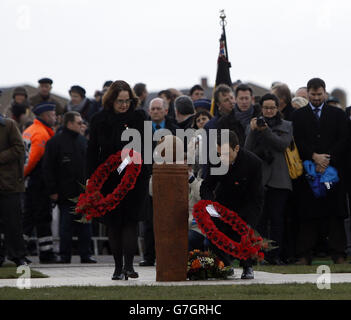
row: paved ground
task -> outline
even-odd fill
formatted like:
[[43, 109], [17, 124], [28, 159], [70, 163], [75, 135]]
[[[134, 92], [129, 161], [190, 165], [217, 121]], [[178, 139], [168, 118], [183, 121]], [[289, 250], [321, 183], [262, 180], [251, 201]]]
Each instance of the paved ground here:
[[[238, 268], [235, 272], [234, 276], [226, 280], [189, 281], [175, 282], [156, 282], [156, 267], [140, 267], [138, 264], [140, 257], [136, 257], [135, 262], [135, 269], [139, 274], [139, 278], [126, 281], [112, 281], [111, 277], [114, 270], [114, 264], [111, 256], [98, 256], [98, 264], [79, 264], [79, 257], [74, 257], [71, 264], [45, 265], [39, 264], [36, 257], [30, 257], [33, 262], [31, 268], [39, 271], [49, 276], [49, 278], [39, 279], [31, 279], [31, 287], [61, 286], [82, 286], [86, 285], [99, 286], [142, 286], [146, 285], [151, 286], [215, 285], [226, 285], [273, 284], [296, 283], [316, 283], [320, 274], [277, 274], [255, 271], [255, 280], [241, 280], [240, 277], [242, 270]], [[331, 274], [331, 283], [343, 283], [347, 282], [351, 283], [351, 273]], [[2, 279], [0, 282], [0, 287], [17, 287], [17, 279]]]

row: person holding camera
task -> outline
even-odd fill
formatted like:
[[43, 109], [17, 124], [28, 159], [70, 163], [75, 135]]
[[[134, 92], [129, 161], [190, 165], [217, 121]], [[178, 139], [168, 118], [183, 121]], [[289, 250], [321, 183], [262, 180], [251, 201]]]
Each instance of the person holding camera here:
[[265, 189], [264, 207], [263, 212], [257, 227], [258, 232], [263, 236], [275, 241], [278, 248], [271, 251], [266, 255], [266, 260], [271, 264], [283, 264], [280, 257], [284, 233], [284, 211], [289, 192], [292, 191], [292, 184], [288, 168], [285, 157], [285, 150], [290, 144], [293, 138], [292, 123], [283, 119], [278, 109], [279, 105], [279, 100], [275, 95], [268, 93], [261, 98], [262, 115], [251, 120], [247, 130], [247, 137], [245, 141], [245, 148], [255, 153], [263, 162], [262, 168], [263, 182]]

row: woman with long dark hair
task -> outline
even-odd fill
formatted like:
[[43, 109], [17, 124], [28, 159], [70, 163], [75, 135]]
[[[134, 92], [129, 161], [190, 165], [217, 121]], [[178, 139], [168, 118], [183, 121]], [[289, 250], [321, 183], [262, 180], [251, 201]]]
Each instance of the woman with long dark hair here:
[[[135, 110], [138, 100], [135, 96], [129, 84], [124, 81], [115, 81], [104, 95], [102, 100], [103, 110], [93, 116], [90, 128], [90, 139], [88, 144], [87, 157], [87, 176], [90, 177], [91, 175], [101, 163], [105, 162], [109, 156], [116, 153], [121, 150], [130, 141], [121, 141], [121, 137], [124, 130], [133, 129], [138, 130], [143, 138], [144, 117], [142, 113]], [[133, 264], [134, 255], [137, 249], [137, 243], [138, 223], [143, 217], [143, 206], [147, 196], [149, 172], [144, 164], [136, 181], [135, 187], [131, 190], [115, 209], [106, 213], [102, 220], [106, 224], [110, 246], [115, 262], [115, 269], [111, 280], [119, 280], [131, 278], [138, 278], [138, 273], [134, 271]], [[121, 175], [115, 170], [109, 177], [103, 186], [101, 191], [104, 196], [113, 192], [120, 182], [125, 172], [125, 169]], [[135, 150], [138, 152], [142, 154], [142, 150]]]

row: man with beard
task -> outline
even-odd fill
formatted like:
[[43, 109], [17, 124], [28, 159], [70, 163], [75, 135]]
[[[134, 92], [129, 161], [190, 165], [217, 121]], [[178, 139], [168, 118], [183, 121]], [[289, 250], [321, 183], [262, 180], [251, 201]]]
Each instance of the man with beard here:
[[345, 156], [347, 145], [347, 121], [345, 113], [340, 109], [326, 104], [326, 89], [325, 82], [318, 78], [312, 78], [307, 85], [309, 104], [293, 112], [293, 130], [296, 144], [300, 154], [302, 161], [309, 160], [314, 163], [316, 172], [323, 174], [330, 165], [337, 170], [340, 181], [336, 183], [327, 191], [325, 196], [317, 198], [309, 185], [306, 177], [303, 178], [299, 187], [299, 233], [297, 243], [297, 253], [299, 257], [297, 264], [311, 264], [312, 256], [312, 250], [318, 239], [318, 234], [323, 224], [328, 226], [329, 251], [334, 263], [344, 263], [346, 240], [344, 226], [344, 221], [346, 217], [345, 204], [346, 199], [344, 182]]

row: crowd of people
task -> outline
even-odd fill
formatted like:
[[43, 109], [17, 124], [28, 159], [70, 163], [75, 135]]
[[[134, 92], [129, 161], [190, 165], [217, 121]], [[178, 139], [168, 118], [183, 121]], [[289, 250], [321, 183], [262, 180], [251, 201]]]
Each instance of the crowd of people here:
[[[212, 250], [229, 266], [234, 259], [213, 245], [199, 229], [192, 215], [192, 207], [201, 199], [216, 201], [237, 213], [264, 237], [274, 241], [276, 248], [266, 254], [265, 263], [276, 265], [295, 264], [310, 264], [315, 256], [329, 255], [334, 263], [345, 263], [347, 257], [345, 219], [349, 217], [351, 117], [349, 108], [343, 108], [338, 98], [329, 94], [322, 79], [314, 78], [293, 94], [285, 83], [273, 82], [270, 92], [260, 97], [255, 96], [251, 87], [238, 81], [231, 86], [224, 84], [217, 85], [211, 97], [206, 97], [204, 88], [196, 84], [185, 94], [174, 89], [161, 90], [151, 102], [147, 100], [148, 92], [145, 84], [137, 83], [133, 88], [124, 81], [105, 81], [102, 91], [96, 91], [93, 99], [87, 98], [85, 89], [76, 84], [69, 89], [70, 100], [64, 107], [51, 95], [52, 79], [44, 78], [39, 80], [38, 94], [29, 98], [24, 86], [14, 89], [10, 108], [5, 115], [0, 115], [0, 232], [5, 235], [5, 244], [0, 247], [0, 266], [6, 257], [18, 265], [29, 264], [27, 241], [34, 236], [38, 238], [40, 263], [70, 263], [72, 255], [72, 235], [75, 230], [78, 238], [81, 263], [96, 263], [91, 250], [92, 225], [77, 222], [78, 216], [74, 214], [75, 200], [84, 190], [92, 173], [111, 155], [123, 149], [129, 143], [120, 138], [126, 129], [135, 129], [143, 136], [146, 120], [152, 124], [152, 133], [167, 128], [172, 135], [177, 135], [177, 129], [193, 129], [193, 139], [186, 148], [195, 152], [195, 162], [189, 165], [189, 249]], [[141, 172], [134, 187], [117, 207], [98, 221], [106, 225], [110, 249], [115, 262], [114, 280], [137, 278], [138, 274], [133, 268], [138, 236], [143, 235], [145, 247], [141, 266], [153, 266], [156, 260], [153, 225], [152, 165], [143, 163]], [[219, 134], [216, 145], [207, 144], [208, 150], [215, 149], [222, 162], [228, 165], [228, 172], [223, 175], [211, 175], [211, 168], [217, 166], [209, 161], [204, 164], [199, 162], [199, 148], [202, 141], [197, 139], [200, 130], [207, 131], [229, 129], [229, 141], [224, 141]], [[305, 170], [298, 178], [291, 178], [285, 154], [287, 148], [295, 145], [304, 164], [309, 163], [312, 171]], [[55, 205], [59, 207], [60, 217], [59, 227], [60, 245], [58, 256], [54, 251], [51, 227], [52, 210]], [[114, 171], [100, 190], [104, 196], [112, 193], [123, 176]], [[240, 261], [243, 268], [242, 279], [252, 279], [254, 260]], [[213, 218], [216, 226], [234, 240], [238, 237], [230, 228], [218, 219]], [[154, 150], [159, 142], [153, 141], [151, 146], [141, 145], [140, 154], [146, 147]], [[332, 168], [336, 176], [332, 183], [326, 176]]]

